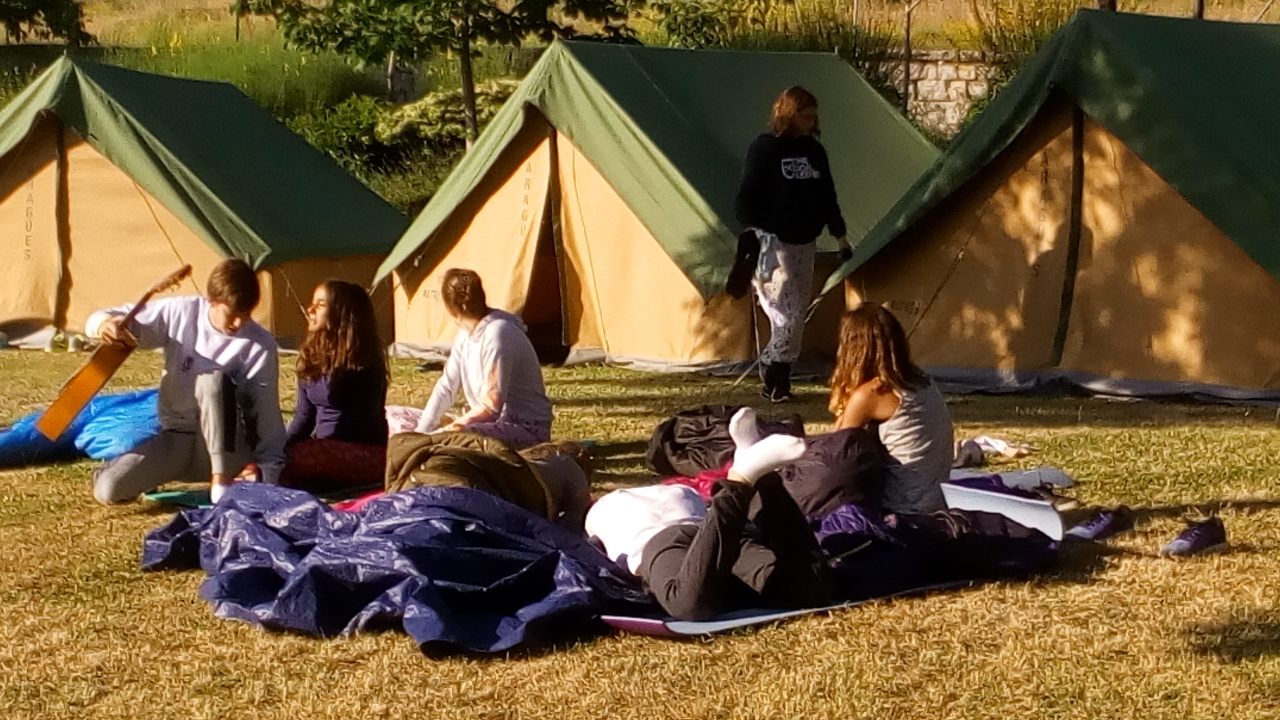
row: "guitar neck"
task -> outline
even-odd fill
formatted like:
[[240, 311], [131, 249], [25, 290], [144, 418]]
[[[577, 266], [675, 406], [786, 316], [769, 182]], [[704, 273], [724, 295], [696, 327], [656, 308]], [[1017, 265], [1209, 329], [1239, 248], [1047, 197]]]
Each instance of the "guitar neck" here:
[[121, 322], [122, 326], [127, 327], [129, 323], [133, 321], [138, 313], [144, 308], [146, 304], [155, 294], [155, 290], [149, 290], [132, 306]]

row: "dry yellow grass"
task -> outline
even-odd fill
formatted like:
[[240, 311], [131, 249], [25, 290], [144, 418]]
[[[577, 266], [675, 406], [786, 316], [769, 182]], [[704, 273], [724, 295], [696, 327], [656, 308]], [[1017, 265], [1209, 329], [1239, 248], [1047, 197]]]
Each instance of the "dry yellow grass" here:
[[[1053, 576], [853, 609], [702, 642], [602, 636], [502, 657], [423, 655], [405, 635], [393, 633], [324, 640], [272, 633], [216, 618], [196, 596], [199, 572], [143, 574], [138, 569], [141, 536], [169, 515], [145, 506], [101, 508], [89, 496], [90, 463], [0, 472], [0, 608], [0, 718], [525, 718], [1014, 718], [1035, 717], [1122, 718], [1277, 717], [1280, 705], [1280, 430], [1274, 410], [1057, 399], [956, 398], [951, 407], [961, 433], [989, 432], [1033, 442], [1041, 451], [1027, 462], [1063, 466], [1081, 481], [1075, 493], [1084, 503], [1127, 503], [1139, 510], [1138, 530], [1101, 548], [1075, 548]], [[642, 445], [654, 423], [674, 410], [704, 401], [753, 403], [755, 395], [721, 380], [580, 368], [548, 371], [549, 389], [558, 402], [557, 436], [594, 438], [601, 443], [605, 486], [643, 482]], [[46, 402], [79, 357], [0, 352], [0, 423]], [[1179, 516], [1190, 508], [1215, 509], [1225, 519], [1234, 549], [1227, 553], [1178, 563], [1154, 557], [1154, 550], [1180, 528]], [[424, 400], [431, 379], [397, 363], [391, 400], [415, 404]], [[159, 358], [146, 353], [133, 359], [115, 387], [142, 386], [155, 381]], [[799, 410], [817, 430], [824, 416], [820, 386], [804, 383]]]

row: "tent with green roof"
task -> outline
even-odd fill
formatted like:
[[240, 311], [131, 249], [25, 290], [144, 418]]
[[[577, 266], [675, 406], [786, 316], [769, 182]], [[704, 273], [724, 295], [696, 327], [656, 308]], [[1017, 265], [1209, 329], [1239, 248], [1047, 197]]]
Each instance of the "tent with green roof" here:
[[[829, 54], [675, 50], [578, 42], [552, 44], [382, 264], [379, 277], [394, 276], [397, 348], [414, 355], [447, 349], [456, 330], [439, 300], [439, 281], [447, 268], [468, 267], [482, 275], [491, 305], [521, 313], [537, 343], [567, 352], [570, 360], [594, 358], [671, 369], [723, 365], [751, 359], [755, 355], [749, 299], [733, 300], [721, 293], [739, 232], [731, 211], [747, 146], [767, 125], [773, 100], [787, 86], [803, 84], [820, 99], [822, 133], [851, 239], [859, 239], [937, 155], [936, 150], [842, 59]], [[830, 313], [815, 318], [810, 338], [829, 347], [833, 336]]]
[[186, 263], [194, 265], [194, 283], [180, 291], [199, 290], [213, 265], [228, 257], [240, 257], [260, 270], [264, 299], [255, 316], [286, 341], [298, 339], [306, 327], [299, 306], [307, 304], [313, 284], [330, 276], [369, 285], [377, 265], [408, 222], [402, 215], [229, 84], [174, 78], [62, 57], [0, 112], [0, 327], [13, 336], [49, 327], [76, 332], [92, 310], [133, 300], [156, 281]]
[[1099, 392], [1143, 395], [1194, 393], [1230, 398], [1280, 398], [1280, 134], [1280, 75], [1258, 69], [1280, 67], [1280, 26], [1201, 21], [1084, 10], [1056, 34], [856, 247], [853, 257], [829, 278], [827, 290], [843, 283], [847, 300], [887, 303], [908, 330], [918, 362], [960, 387], [1012, 391], [1063, 381]]

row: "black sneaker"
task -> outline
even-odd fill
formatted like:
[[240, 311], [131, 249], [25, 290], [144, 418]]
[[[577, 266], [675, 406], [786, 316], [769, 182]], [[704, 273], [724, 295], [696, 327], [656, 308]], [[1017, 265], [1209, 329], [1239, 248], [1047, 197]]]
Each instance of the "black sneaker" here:
[[790, 392], [776, 388], [774, 389], [766, 388], [761, 391], [761, 397], [772, 403], [782, 403], [794, 400], [794, 395]]
[[1125, 505], [1120, 505], [1113, 510], [1103, 509], [1091, 518], [1066, 531], [1065, 537], [1080, 540], [1100, 541], [1117, 534], [1134, 529], [1134, 519], [1131, 511]]

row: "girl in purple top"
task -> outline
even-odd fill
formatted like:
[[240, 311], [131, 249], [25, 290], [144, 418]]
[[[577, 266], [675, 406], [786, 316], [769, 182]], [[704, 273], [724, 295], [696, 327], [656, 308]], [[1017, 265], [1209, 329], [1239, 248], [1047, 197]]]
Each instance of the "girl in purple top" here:
[[315, 288], [308, 312], [308, 333], [300, 349], [296, 364], [298, 383], [296, 412], [288, 429], [287, 462], [280, 484], [318, 493], [379, 486], [383, 484], [388, 430], [384, 410], [388, 381], [388, 369], [382, 343], [378, 335], [372, 302], [365, 290], [356, 284], [330, 279]]

